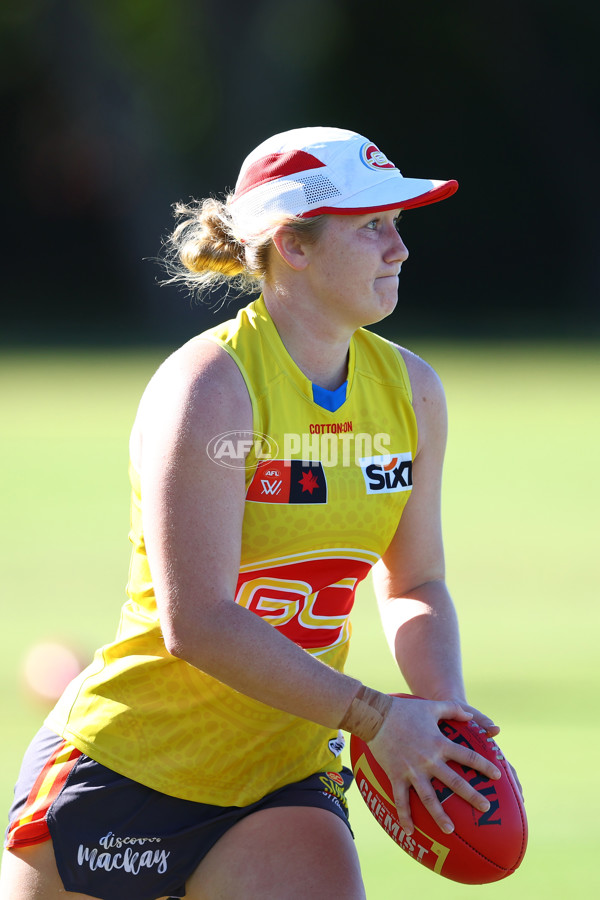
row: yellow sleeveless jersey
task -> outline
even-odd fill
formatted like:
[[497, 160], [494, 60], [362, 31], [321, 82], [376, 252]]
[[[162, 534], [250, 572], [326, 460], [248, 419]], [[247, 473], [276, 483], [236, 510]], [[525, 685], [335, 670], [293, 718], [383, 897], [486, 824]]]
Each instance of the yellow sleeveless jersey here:
[[[237, 318], [202, 335], [223, 347], [236, 362], [248, 387], [253, 409], [253, 433], [218, 434], [206, 450], [217, 465], [237, 465], [246, 453], [246, 495], [241, 564], [235, 600], [324, 662], [342, 671], [348, 650], [351, 611], [357, 586], [388, 547], [410, 493], [417, 432], [406, 368], [398, 351], [385, 340], [361, 328], [351, 340], [346, 401], [333, 413], [314, 403], [312, 385], [289, 356], [261, 298], [239, 312]], [[163, 642], [144, 541], [139, 475], [131, 465], [132, 517], [130, 537], [133, 547], [127, 597], [115, 641], [99, 650], [90, 666], [72, 683], [45, 723], [99, 763], [162, 792], [182, 798], [219, 805], [248, 805], [271, 791], [323, 769], [340, 771], [340, 745], [335, 731], [279, 711], [247, 697], [168, 653]]]

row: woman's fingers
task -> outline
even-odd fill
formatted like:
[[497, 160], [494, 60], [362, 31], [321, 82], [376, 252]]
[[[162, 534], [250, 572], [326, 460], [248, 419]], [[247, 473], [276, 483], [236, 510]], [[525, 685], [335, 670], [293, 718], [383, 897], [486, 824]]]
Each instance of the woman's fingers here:
[[414, 824], [412, 818], [410, 806], [410, 799], [409, 786], [406, 782], [401, 782], [394, 787], [394, 801], [400, 826], [409, 836], [414, 832]]
[[415, 790], [424, 806], [441, 830], [445, 833], [451, 833], [454, 829], [454, 825], [452, 821], [445, 811], [430, 781], [421, 781], [414, 785]]
[[471, 713], [476, 724], [486, 732], [488, 736], [495, 737], [500, 731], [500, 729], [489, 716], [472, 706], [467, 704], [462, 704], [464, 711]]
[[[498, 780], [501, 776], [501, 770], [491, 761], [482, 756], [474, 750], [461, 744], [448, 741], [450, 745], [446, 751], [446, 760], [452, 760], [469, 769], [472, 769], [493, 780]], [[466, 780], [461, 777], [461, 781]]]
[[490, 804], [486, 797], [478, 791], [462, 776], [450, 767], [446, 767], [446, 771], [440, 779], [452, 792], [463, 799], [473, 807], [482, 812], [486, 812], [490, 808]]
[[[435, 777], [455, 794], [460, 797], [480, 812], [488, 812], [490, 804], [486, 797], [469, 784], [463, 776], [447, 765], [442, 767], [436, 772]], [[414, 789], [423, 805], [443, 832], [449, 834], [454, 830], [454, 824], [444, 808], [430, 780], [421, 777], [414, 779], [411, 785]], [[413, 833], [414, 827], [410, 807], [410, 793], [405, 783], [401, 783], [394, 788], [394, 796], [399, 822], [408, 835]], [[481, 757], [478, 757], [483, 763], [488, 762]], [[491, 766], [493, 770], [498, 771], [495, 766]]]

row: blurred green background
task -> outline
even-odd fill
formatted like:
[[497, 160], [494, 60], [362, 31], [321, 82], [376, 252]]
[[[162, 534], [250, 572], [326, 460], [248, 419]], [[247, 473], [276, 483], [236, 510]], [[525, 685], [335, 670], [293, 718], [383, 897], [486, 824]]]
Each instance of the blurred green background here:
[[[405, 216], [403, 234], [412, 254], [402, 273], [399, 309], [382, 330], [427, 358], [441, 374], [448, 396], [451, 426], [443, 500], [449, 580], [460, 611], [469, 697], [502, 725], [501, 744], [523, 780], [531, 828], [530, 848], [520, 871], [505, 882], [481, 888], [457, 887], [418, 867], [382, 833], [354, 791], [352, 810], [370, 900], [411, 889], [429, 897], [593, 897], [599, 892], [596, 759], [598, 740], [598, 523], [600, 210], [594, 176], [600, 152], [600, 4], [591, 0], [507, 0], [500, 5], [471, 0], [368, 5], [351, 0], [254, 0], [88, 0], [21, 0], [0, 7], [0, 88], [4, 128], [0, 149], [5, 217], [0, 344], [0, 585], [4, 626], [0, 683], [3, 717], [0, 804], [6, 810], [23, 748], [44, 715], [21, 690], [20, 669], [28, 647], [53, 636], [89, 654], [114, 634], [128, 567], [127, 437], [141, 390], [163, 357], [189, 336], [233, 313], [233, 306], [216, 313], [159, 284], [161, 271], [154, 261], [171, 226], [171, 203], [232, 188], [243, 157], [265, 136], [297, 125], [326, 124], [357, 129], [379, 144], [407, 176], [459, 179], [460, 191], [450, 202]], [[350, 671], [382, 690], [401, 689], [379, 627], [368, 584], [358, 600]]]

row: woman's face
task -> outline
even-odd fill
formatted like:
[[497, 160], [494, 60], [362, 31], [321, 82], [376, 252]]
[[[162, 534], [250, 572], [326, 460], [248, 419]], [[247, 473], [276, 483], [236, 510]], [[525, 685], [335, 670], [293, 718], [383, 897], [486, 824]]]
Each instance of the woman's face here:
[[366, 214], [367, 215], [328, 215], [318, 241], [307, 249], [309, 263], [306, 273], [311, 290], [317, 300], [326, 306], [329, 315], [354, 329], [379, 321], [389, 315], [396, 307], [398, 296], [398, 280], [401, 266], [408, 256], [408, 251], [397, 231], [400, 209]]

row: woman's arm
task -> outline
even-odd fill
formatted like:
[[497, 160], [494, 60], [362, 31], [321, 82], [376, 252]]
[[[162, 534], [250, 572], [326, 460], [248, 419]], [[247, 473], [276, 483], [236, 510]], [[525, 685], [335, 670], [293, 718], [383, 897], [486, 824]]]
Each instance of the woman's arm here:
[[[404, 677], [412, 692], [431, 699], [455, 699], [462, 703], [466, 702], [462, 671], [458, 621], [454, 605], [445, 582], [445, 565], [441, 521], [441, 498], [442, 472], [447, 433], [447, 416], [444, 392], [436, 373], [418, 357], [403, 350], [413, 388], [413, 402], [418, 424], [419, 441], [413, 468], [413, 491], [393, 540], [383, 558], [374, 569], [375, 587], [386, 636]], [[491, 722], [486, 719], [483, 727], [491, 727]]]
[[[374, 568], [375, 589], [386, 636], [403, 675], [412, 693], [431, 701], [445, 702], [471, 716], [492, 735], [500, 731], [487, 716], [467, 704], [463, 680], [458, 623], [455, 608], [445, 583], [445, 567], [441, 523], [441, 482], [447, 432], [447, 415], [443, 388], [435, 372], [423, 360], [403, 350], [413, 389], [413, 403], [417, 419], [419, 439], [413, 467], [413, 490], [395, 535], [384, 557]], [[440, 823], [441, 813], [423, 771], [431, 777], [440, 770], [445, 771], [449, 748], [443, 741], [436, 744], [434, 731], [440, 717], [437, 710], [426, 736], [411, 746], [398, 745], [392, 765], [395, 776], [395, 796], [402, 824], [409, 818], [408, 785], [414, 786]], [[457, 793], [482, 809], [482, 798], [464, 792], [464, 779], [453, 786]], [[387, 721], [372, 744], [375, 753], [381, 753], [378, 743], [386, 739]], [[414, 716], [430, 716], [433, 705], [428, 704]], [[407, 718], [403, 730], [413, 726]], [[435, 749], [429, 757], [428, 743]], [[447, 816], [441, 827], [449, 827]], [[404, 703], [405, 716], [411, 712]], [[465, 719], [467, 715], [454, 716]]]
[[361, 683], [327, 666], [289, 640], [261, 618], [234, 602], [239, 568], [245, 489], [243, 462], [237, 470], [219, 465], [207, 456], [207, 444], [217, 435], [233, 431], [252, 431], [252, 410], [247, 388], [233, 359], [221, 348], [205, 340], [188, 343], [165, 363], [148, 387], [141, 404], [138, 422], [144, 536], [165, 643], [168, 651], [240, 691], [271, 706], [336, 729]]

